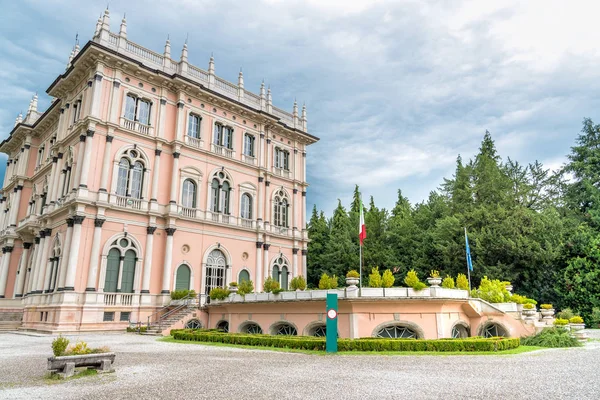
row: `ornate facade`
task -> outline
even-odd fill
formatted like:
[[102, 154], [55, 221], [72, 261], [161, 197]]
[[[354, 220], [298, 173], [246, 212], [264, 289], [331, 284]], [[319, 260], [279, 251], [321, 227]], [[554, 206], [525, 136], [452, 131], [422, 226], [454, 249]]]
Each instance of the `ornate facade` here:
[[168, 39], [162, 55], [128, 41], [125, 18], [117, 34], [110, 31], [110, 16], [107, 9], [97, 24], [93, 39], [80, 49], [77, 44], [66, 69], [46, 90], [53, 100], [46, 112], [37, 112], [37, 95], [31, 102], [26, 117], [19, 116], [8, 138], [0, 144], [0, 151], [9, 155], [0, 204], [0, 240], [3, 254], [0, 263], [0, 311], [23, 311], [23, 328], [53, 331], [120, 329], [130, 321], [142, 321], [169, 301], [171, 290], [196, 289], [202, 303], [212, 287], [220, 287], [247, 277], [260, 289], [265, 278], [272, 275], [285, 288], [293, 276], [306, 275], [306, 154], [308, 146], [319, 139], [307, 133], [306, 107], [289, 113], [273, 106], [271, 92], [262, 84], [258, 95], [245, 90], [242, 71], [236, 85], [217, 77], [212, 56], [207, 71], [189, 64], [186, 43], [177, 62], [171, 58], [171, 47]]

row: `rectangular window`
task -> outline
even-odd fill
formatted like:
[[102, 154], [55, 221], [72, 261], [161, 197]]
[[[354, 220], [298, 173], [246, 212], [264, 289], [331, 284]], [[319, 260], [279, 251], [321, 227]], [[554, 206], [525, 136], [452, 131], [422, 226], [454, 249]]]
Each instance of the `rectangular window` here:
[[222, 146], [222, 138], [223, 126], [219, 124], [215, 124], [214, 134], [213, 143], [220, 146], [221, 144]]
[[125, 115], [124, 114], [125, 119], [131, 120], [131, 121], [135, 120], [136, 110], [136, 98], [130, 95], [126, 96], [126, 100]]
[[150, 125], [150, 111], [151, 105], [149, 101], [143, 100], [138, 100], [138, 121], [142, 124], [146, 125]]
[[71, 124], [74, 124], [78, 119], [78, 111], [79, 103], [77, 102], [75, 103], [74, 103], [72, 111], [72, 120]]
[[113, 322], [114, 320], [115, 312], [104, 312], [103, 317], [103, 322]]
[[188, 120], [188, 136], [194, 138], [199, 139], [200, 137], [200, 123], [201, 119], [198, 115], [190, 114]]
[[289, 152], [285, 151], [281, 153], [283, 153], [283, 168], [288, 171], [289, 171]]
[[254, 157], [254, 143], [255, 139], [253, 135], [246, 134], [244, 137], [244, 154], [247, 156]]
[[228, 149], [232, 149], [233, 147], [233, 128], [229, 127], [224, 127], [223, 130], [223, 141], [222, 145]]
[[120, 315], [120, 320], [121, 322], [125, 322], [129, 321], [131, 312], [121, 312]]

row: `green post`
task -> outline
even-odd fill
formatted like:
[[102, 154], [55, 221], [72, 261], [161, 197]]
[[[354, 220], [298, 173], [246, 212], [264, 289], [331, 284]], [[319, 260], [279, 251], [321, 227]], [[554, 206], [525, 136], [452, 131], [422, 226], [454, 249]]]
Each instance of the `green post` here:
[[328, 293], [326, 301], [326, 313], [327, 317], [326, 326], [326, 352], [331, 353], [337, 352], [338, 324], [337, 325], [338, 320], [337, 316], [338, 310], [338, 298], [337, 294], [333, 293]]

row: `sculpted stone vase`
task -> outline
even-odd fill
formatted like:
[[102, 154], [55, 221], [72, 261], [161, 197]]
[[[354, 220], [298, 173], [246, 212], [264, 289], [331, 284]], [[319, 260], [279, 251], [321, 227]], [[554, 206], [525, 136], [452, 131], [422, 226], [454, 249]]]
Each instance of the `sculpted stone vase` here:
[[428, 276], [427, 281], [431, 287], [439, 287], [442, 281], [442, 278], [440, 277], [429, 277]]

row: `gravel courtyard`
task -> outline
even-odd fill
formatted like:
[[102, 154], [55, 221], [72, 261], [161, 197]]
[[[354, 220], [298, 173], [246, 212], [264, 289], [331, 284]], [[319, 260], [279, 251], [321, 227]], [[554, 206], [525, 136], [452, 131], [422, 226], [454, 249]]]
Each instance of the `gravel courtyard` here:
[[[600, 358], [600, 341], [591, 341], [583, 348], [574, 349], [546, 350], [516, 355], [491, 356], [323, 356], [158, 342], [155, 337], [130, 334], [83, 334], [69, 338], [85, 340], [93, 347], [106, 345], [117, 353], [115, 373], [93, 376], [67, 381], [49, 381], [44, 379], [46, 372], [46, 357], [50, 356], [53, 337], [44, 335], [28, 336], [22, 334], [0, 333], [0, 399], [173, 399], [191, 398], [230, 399], [369, 399], [373, 398], [458, 399], [472, 398], [535, 399], [557, 399], [561, 398], [596, 399], [600, 397], [600, 374], [597, 369]], [[596, 330], [591, 336], [600, 337]]]

